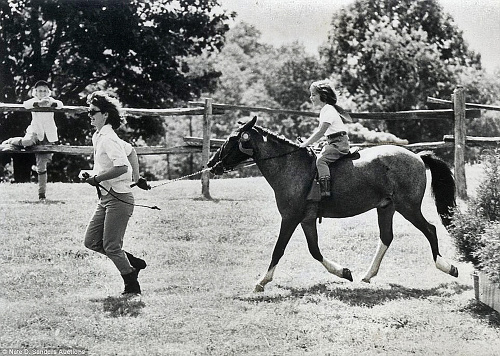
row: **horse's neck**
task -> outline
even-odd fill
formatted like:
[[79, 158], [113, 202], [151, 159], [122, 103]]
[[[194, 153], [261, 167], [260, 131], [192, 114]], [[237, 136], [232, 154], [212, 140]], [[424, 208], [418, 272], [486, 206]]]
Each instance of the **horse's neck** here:
[[257, 152], [258, 156], [256, 157], [257, 165], [265, 178], [274, 189], [278, 188], [283, 190], [283, 184], [289, 184], [293, 183], [295, 185], [303, 183], [309, 185], [313, 175], [315, 175], [314, 163], [314, 158], [310, 156], [305, 149], [298, 149], [298, 146], [294, 146], [285, 142], [272, 141], [269, 138], [269, 142], [262, 142]]

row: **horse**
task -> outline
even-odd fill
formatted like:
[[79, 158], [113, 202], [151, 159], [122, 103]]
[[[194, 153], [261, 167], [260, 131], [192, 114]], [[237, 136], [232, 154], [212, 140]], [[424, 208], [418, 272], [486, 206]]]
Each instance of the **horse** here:
[[293, 233], [300, 224], [305, 234], [310, 254], [331, 273], [346, 280], [353, 281], [351, 270], [322, 256], [318, 244], [317, 219], [321, 216], [327, 218], [342, 218], [355, 216], [372, 209], [377, 209], [380, 239], [370, 266], [361, 281], [368, 283], [376, 276], [383, 258], [393, 239], [393, 216], [396, 211], [422, 232], [429, 242], [436, 269], [458, 278], [458, 269], [443, 258], [439, 251], [436, 228], [425, 219], [420, 210], [427, 183], [426, 168], [430, 169], [432, 191], [437, 211], [445, 228], [450, 225], [455, 205], [455, 182], [452, 174], [446, 163], [429, 152], [414, 153], [400, 146], [384, 145], [363, 149], [353, 155], [342, 158], [330, 165], [332, 181], [331, 196], [320, 200], [308, 199], [316, 174], [315, 156], [310, 148], [302, 148], [297, 144], [256, 124], [256, 116], [230, 135], [210, 159], [206, 166], [215, 174], [219, 175], [250, 159], [254, 161], [274, 191], [276, 202], [281, 218], [281, 225], [268, 270], [260, 277], [255, 286], [255, 292], [263, 292], [267, 283], [272, 281], [275, 269]]

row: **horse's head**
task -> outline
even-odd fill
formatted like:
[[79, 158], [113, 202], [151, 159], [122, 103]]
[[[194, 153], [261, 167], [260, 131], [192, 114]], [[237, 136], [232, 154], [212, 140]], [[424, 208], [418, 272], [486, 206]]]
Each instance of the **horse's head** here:
[[230, 135], [223, 144], [210, 159], [207, 165], [211, 170], [212, 173], [219, 175], [224, 173], [224, 171], [233, 169], [235, 166], [249, 158], [253, 158], [253, 149], [251, 146], [251, 137], [252, 133], [251, 130], [257, 120], [256, 116]]

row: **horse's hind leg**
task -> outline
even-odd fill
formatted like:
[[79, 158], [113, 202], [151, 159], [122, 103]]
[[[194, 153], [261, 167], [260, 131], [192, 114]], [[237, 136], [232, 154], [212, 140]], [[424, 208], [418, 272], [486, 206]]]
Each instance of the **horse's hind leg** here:
[[274, 248], [271, 262], [266, 273], [258, 280], [255, 287], [254, 292], [263, 292], [266, 284], [272, 281], [274, 273], [276, 266], [283, 255], [286, 247], [292, 235], [299, 223], [299, 219], [282, 219], [281, 226], [279, 234], [278, 239]]
[[393, 218], [395, 211], [394, 203], [390, 202], [390, 204], [386, 206], [377, 209], [378, 216], [378, 220], [380, 235], [380, 240], [375, 254], [373, 258], [370, 266], [364, 277], [362, 279], [363, 282], [370, 283], [371, 278], [375, 277], [379, 270], [380, 265], [386, 252], [390, 245], [393, 239]]
[[408, 211], [404, 209], [398, 210], [399, 212], [418, 229], [425, 235], [430, 244], [433, 257], [436, 267], [440, 270], [455, 277], [458, 277], [458, 269], [445, 260], [439, 253], [438, 240], [435, 226], [429, 223], [421, 213], [420, 209], [416, 209]]
[[348, 280], [352, 282], [353, 281], [351, 271], [347, 268], [345, 268], [338, 264], [323, 257], [320, 251], [318, 244], [318, 236], [316, 222], [316, 217], [312, 218], [308, 218], [300, 223], [306, 236], [307, 241], [309, 250], [312, 256], [317, 260], [322, 263], [325, 268], [331, 273], [337, 276]]

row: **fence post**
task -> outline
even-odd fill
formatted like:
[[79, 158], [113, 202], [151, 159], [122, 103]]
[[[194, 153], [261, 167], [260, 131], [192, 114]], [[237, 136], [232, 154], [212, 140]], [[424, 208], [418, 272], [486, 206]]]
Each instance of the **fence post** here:
[[[203, 120], [203, 135], [202, 152], [202, 156], [203, 168], [206, 168], [206, 164], [210, 157], [210, 144], [211, 128], [212, 112], [213, 114], [212, 105], [213, 98], [206, 98], [205, 100]], [[202, 194], [203, 198], [208, 199], [212, 199], [210, 195], [209, 188], [209, 171], [204, 171], [201, 176], [202, 188]]]
[[460, 199], [467, 199], [467, 190], [465, 170], [465, 159], [466, 137], [466, 118], [465, 91], [462, 86], [458, 86], [454, 91], [453, 97], [454, 111], [454, 135], [455, 139], [454, 150], [454, 171], [456, 183], [457, 194]]

